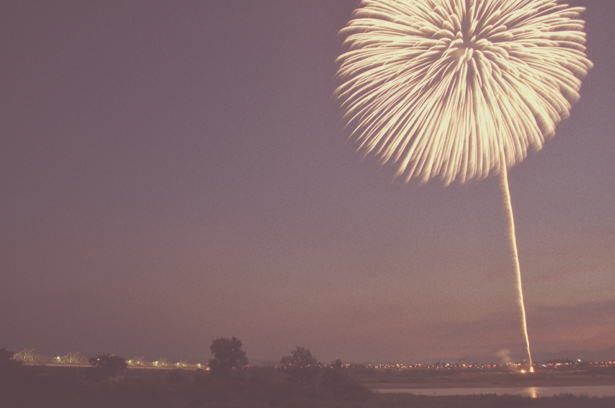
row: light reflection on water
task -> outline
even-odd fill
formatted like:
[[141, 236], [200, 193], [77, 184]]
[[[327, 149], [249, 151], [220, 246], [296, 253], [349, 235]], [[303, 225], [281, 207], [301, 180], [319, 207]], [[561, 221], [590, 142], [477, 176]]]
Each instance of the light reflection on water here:
[[510, 388], [506, 387], [480, 388], [435, 388], [413, 389], [374, 389], [373, 391], [381, 393], [409, 393], [417, 395], [441, 396], [493, 394], [500, 395], [516, 395], [534, 398], [545, 397], [550, 397], [563, 394], [571, 394], [577, 396], [600, 397], [608, 397], [615, 396], [615, 385], [607, 385], [603, 386], [577, 386], [555, 387], [520, 387]]

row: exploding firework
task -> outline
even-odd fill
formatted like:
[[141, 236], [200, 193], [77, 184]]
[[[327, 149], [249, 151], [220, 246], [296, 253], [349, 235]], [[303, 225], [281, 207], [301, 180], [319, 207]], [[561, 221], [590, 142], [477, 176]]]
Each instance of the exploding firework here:
[[342, 82], [334, 94], [341, 102], [345, 120], [359, 143], [359, 150], [377, 155], [382, 163], [394, 163], [397, 168], [396, 176], [403, 176], [405, 181], [438, 178], [446, 185], [456, 181], [462, 183], [500, 173], [508, 210], [525, 337], [531, 362], [507, 177], [507, 169], [523, 160], [530, 150], [539, 150], [554, 133], [556, 125], [568, 116], [573, 103], [578, 100], [581, 81], [593, 64], [585, 56], [584, 22], [578, 17], [584, 9], [561, 4], [554, 0], [363, 0], [347, 26], [340, 33], [344, 38], [345, 51], [339, 58], [338, 79]]

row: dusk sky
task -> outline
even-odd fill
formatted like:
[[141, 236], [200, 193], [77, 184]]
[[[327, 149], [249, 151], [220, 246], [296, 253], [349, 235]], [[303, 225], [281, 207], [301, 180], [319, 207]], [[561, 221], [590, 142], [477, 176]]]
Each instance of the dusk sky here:
[[[338, 31], [346, 25], [358, 0], [52, 1], [4, 0], [0, 6], [1, 89], [0, 138], [0, 346], [16, 352], [31, 347], [49, 356], [79, 351], [86, 356], [107, 353], [130, 357], [208, 360], [213, 338], [240, 337], [249, 358], [276, 361], [299, 345], [308, 348], [323, 363], [339, 358], [346, 362], [411, 361], [502, 354], [523, 355], [525, 347], [516, 300], [515, 274], [508, 241], [506, 214], [498, 178], [444, 188], [436, 181], [423, 185], [393, 180], [394, 166], [380, 166], [372, 155], [363, 159], [342, 123], [339, 105], [334, 99], [336, 60], [342, 49]], [[614, 46], [615, 0], [580, 0], [567, 3], [586, 7], [587, 54], [595, 66], [584, 81], [580, 101], [556, 131], [556, 137], [509, 172], [531, 345], [534, 353], [567, 350], [601, 350], [615, 346], [615, 60]]]

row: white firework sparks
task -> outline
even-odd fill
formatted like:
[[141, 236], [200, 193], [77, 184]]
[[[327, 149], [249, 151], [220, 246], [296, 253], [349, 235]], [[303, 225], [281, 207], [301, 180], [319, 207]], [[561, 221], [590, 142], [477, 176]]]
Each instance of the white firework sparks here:
[[556, 125], [568, 116], [573, 103], [579, 99], [581, 80], [592, 66], [585, 53], [584, 22], [578, 17], [585, 9], [561, 4], [554, 0], [362, 0], [351, 21], [341, 32], [347, 50], [339, 58], [338, 77], [342, 83], [335, 94], [341, 100], [346, 119], [365, 153], [374, 152], [383, 163], [394, 162], [398, 167], [396, 176], [404, 175], [407, 182], [414, 178], [425, 181], [438, 176], [446, 186], [457, 179], [461, 183], [486, 177], [491, 173], [499, 173], [507, 210], [511, 248], [516, 274], [521, 320], [531, 373], [533, 369], [527, 325], [512, 208], [506, 169], [523, 160], [530, 149], [540, 150], [547, 139], [554, 135]]
[[338, 78], [342, 81], [335, 94], [341, 101], [345, 119], [352, 128], [362, 150], [375, 153], [382, 162], [397, 163], [397, 176], [425, 181], [438, 176], [447, 185], [456, 180], [462, 182], [481, 179], [499, 171], [501, 159], [509, 167], [523, 160], [531, 149], [539, 150], [554, 133], [556, 125], [569, 114], [572, 104], [578, 100], [581, 81], [593, 64], [585, 56], [584, 22], [578, 18], [584, 8], [570, 7], [553, 0], [363, 0], [347, 26], [341, 32], [346, 50], [339, 58]]

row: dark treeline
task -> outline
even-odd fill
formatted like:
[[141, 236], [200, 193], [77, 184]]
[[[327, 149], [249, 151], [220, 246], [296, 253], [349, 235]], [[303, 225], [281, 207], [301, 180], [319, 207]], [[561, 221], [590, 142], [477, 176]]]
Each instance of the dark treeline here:
[[615, 398], [588, 398], [568, 396], [534, 399], [521, 397], [488, 395], [482, 396], [430, 397], [405, 394], [375, 394], [352, 379], [352, 371], [338, 360], [329, 364], [319, 363], [309, 350], [298, 347], [287, 356], [282, 357], [277, 367], [249, 367], [247, 358], [239, 340], [222, 338], [213, 342], [211, 349], [213, 357], [210, 361], [210, 370], [187, 370], [127, 369], [124, 359], [113, 355], [101, 355], [90, 358], [91, 368], [25, 366], [12, 359], [13, 354], [0, 348], [0, 407], [21, 408], [140, 408], [266, 408], [273, 407], [296, 408], [342, 408], [463, 407], [484, 408], [497, 406], [501, 408], [525, 407], [548, 408], [603, 408], [615, 406]]

